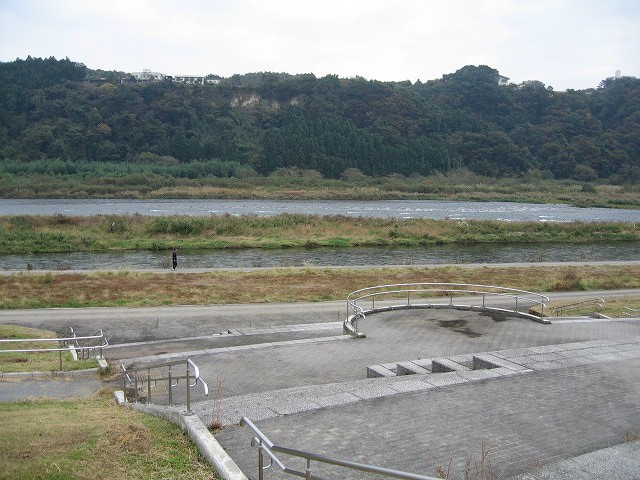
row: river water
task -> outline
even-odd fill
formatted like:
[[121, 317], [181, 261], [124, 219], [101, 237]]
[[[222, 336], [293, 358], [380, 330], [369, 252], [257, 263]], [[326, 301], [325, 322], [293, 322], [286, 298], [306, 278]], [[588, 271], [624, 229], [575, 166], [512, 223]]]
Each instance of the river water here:
[[[640, 260], [640, 242], [617, 242], [613, 244], [501, 244], [437, 245], [416, 248], [378, 247], [323, 248], [270, 250], [258, 249], [179, 251], [179, 268], [242, 268], [310, 266], [421, 265], [480, 263], [552, 262], [577, 261]], [[170, 268], [171, 255], [169, 251], [129, 251], [96, 253], [84, 252], [26, 255], [0, 255], [0, 270], [26, 270], [28, 265], [37, 270], [97, 269], [102, 270]]]
[[[561, 204], [536, 204], [501, 202], [393, 201], [196, 200], [28, 200], [0, 199], [0, 215], [57, 215], [81, 216], [96, 215], [131, 215], [136, 214], [156, 216], [177, 215], [203, 216], [228, 214], [236, 216], [250, 214], [269, 216], [284, 213], [356, 216], [385, 218], [482, 219], [513, 221], [589, 222], [604, 221], [640, 222], [640, 210], [629, 210], [594, 208], [579, 208]], [[437, 264], [488, 263], [635, 260], [640, 259], [640, 242], [617, 242], [613, 244], [523, 244], [437, 245], [415, 248], [381, 247], [360, 247], [268, 250], [260, 249], [179, 251], [179, 268], [236, 268], [312, 266], [414, 265]], [[29, 255], [0, 255], [0, 270], [24, 270], [28, 267], [40, 270], [97, 269], [101, 270], [170, 268], [170, 251], [125, 251], [121, 252], [81, 252]]]
[[180, 215], [198, 216], [221, 215], [227, 214], [236, 216], [250, 214], [269, 216], [284, 213], [356, 216], [388, 218], [472, 219], [515, 221], [556, 221], [560, 222], [583, 221], [587, 222], [604, 221], [640, 222], [640, 209], [580, 208], [565, 204], [542, 204], [499, 202], [473, 202], [418, 200], [353, 201], [313, 200], [241, 200], [214, 199], [210, 200], [163, 199], [155, 200], [127, 200], [41, 199], [36, 200], [22, 199], [0, 199], [0, 215], [53, 215], [58, 214], [72, 216], [107, 215], [130, 215], [137, 214], [155, 216]]

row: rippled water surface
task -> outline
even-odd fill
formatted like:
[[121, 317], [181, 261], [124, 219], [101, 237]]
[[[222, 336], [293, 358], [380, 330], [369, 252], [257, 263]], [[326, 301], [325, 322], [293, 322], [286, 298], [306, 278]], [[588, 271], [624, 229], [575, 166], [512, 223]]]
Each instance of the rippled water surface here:
[[[238, 215], [253, 214], [266, 216], [287, 213], [376, 217], [380, 218], [489, 219], [512, 221], [609, 221], [640, 222], [640, 210], [628, 210], [593, 208], [579, 208], [561, 204], [535, 204], [500, 202], [396, 201], [314, 201], [231, 200], [29, 200], [0, 199], [0, 215], [23, 215], [27, 214], [84, 216], [91, 215], [129, 215], [136, 214], [156, 216], [175, 215], [205, 216], [210, 215]], [[260, 249], [194, 251], [180, 251], [179, 256], [179, 268], [234, 268], [308, 266], [413, 265], [454, 263], [484, 263], [562, 261], [640, 260], [640, 242], [619, 242], [614, 244], [591, 245], [543, 244], [440, 245], [417, 248], [395, 248], [387, 247], [266, 250]], [[170, 267], [170, 252], [154, 251], [127, 251], [96, 253], [81, 252], [32, 255], [0, 255], [0, 270], [24, 270], [29, 266], [35, 269], [149, 269]]]
[[27, 214], [48, 215], [60, 214], [73, 216], [138, 214], [155, 216], [178, 215], [202, 216], [227, 214], [234, 215], [254, 214], [267, 216], [285, 213], [379, 217], [380, 218], [485, 219], [516, 221], [611, 221], [640, 222], [640, 210], [630, 210], [598, 208], [579, 208], [564, 204], [538, 204], [503, 202], [456, 202], [423, 200], [349, 201], [313, 200], [305, 201], [283, 200], [117, 200], [86, 200], [46, 199], [34, 200], [12, 199], [0, 199], [0, 215], [23, 215]]
[[[514, 262], [634, 260], [640, 259], [640, 242], [617, 242], [613, 244], [519, 244], [437, 245], [420, 248], [374, 247], [326, 248], [270, 250], [258, 249], [179, 251], [179, 268], [237, 268], [311, 266], [415, 265], [481, 263], [510, 263]], [[29, 255], [0, 255], [0, 270], [25, 270], [29, 264], [34, 269], [56, 270], [75, 269], [143, 269], [170, 268], [171, 251], [126, 251], [98, 253], [82, 252]]]

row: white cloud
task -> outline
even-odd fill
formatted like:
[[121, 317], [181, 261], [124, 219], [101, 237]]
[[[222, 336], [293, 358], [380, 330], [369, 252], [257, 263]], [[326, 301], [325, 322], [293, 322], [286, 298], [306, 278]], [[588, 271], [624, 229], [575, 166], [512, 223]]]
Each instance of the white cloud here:
[[179, 2], [164, 0], [113, 0], [106, 2], [79, 0], [0, 0], [0, 61], [8, 61], [29, 55], [67, 57], [96, 68], [136, 71], [146, 67], [169, 74], [217, 73], [225, 76], [254, 71], [354, 75], [383, 80], [433, 79], [469, 64], [488, 64], [515, 81], [538, 79], [558, 89], [592, 87], [619, 68], [626, 74], [640, 76], [640, 3], [635, 0], [452, 0], [269, 0], [186, 0]]

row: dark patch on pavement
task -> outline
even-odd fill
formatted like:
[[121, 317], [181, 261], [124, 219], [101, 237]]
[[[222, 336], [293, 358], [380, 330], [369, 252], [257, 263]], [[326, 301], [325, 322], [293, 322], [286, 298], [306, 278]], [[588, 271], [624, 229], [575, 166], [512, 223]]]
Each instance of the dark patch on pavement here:
[[460, 320], [442, 320], [438, 321], [438, 325], [444, 328], [452, 329], [454, 332], [463, 334], [470, 338], [477, 338], [483, 335], [482, 334], [474, 331], [465, 325], [469, 322], [468, 321], [459, 319]]

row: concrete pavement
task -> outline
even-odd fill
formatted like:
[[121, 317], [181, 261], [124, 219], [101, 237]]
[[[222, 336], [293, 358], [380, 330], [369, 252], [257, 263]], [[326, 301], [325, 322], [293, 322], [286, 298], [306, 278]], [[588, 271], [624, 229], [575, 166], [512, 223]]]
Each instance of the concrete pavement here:
[[[439, 468], [449, 469], [451, 478], [463, 478], [468, 459], [472, 468], [481, 460], [483, 449], [488, 451], [486, 465], [497, 478], [508, 478], [517, 474], [532, 473], [536, 468], [616, 445], [624, 445], [640, 427], [637, 409], [639, 359], [634, 359], [622, 371], [614, 362], [459, 383], [420, 390], [365, 398], [351, 403], [304, 411], [257, 421], [257, 426], [276, 444], [321, 453], [325, 455], [435, 476]], [[223, 431], [216, 437], [246, 473], [256, 472], [256, 450], [250, 446], [250, 432], [245, 428], [234, 427]], [[639, 468], [632, 476], [623, 477], [610, 474], [591, 478], [640, 478]], [[363, 478], [342, 471], [336, 478]], [[319, 468], [318, 474], [337, 474], [336, 470]], [[287, 466], [294, 468], [303, 466], [287, 458]], [[378, 394], [382, 385], [377, 385], [368, 390]]]
[[[56, 326], [100, 326], [122, 346], [113, 350], [119, 360], [134, 362], [179, 355], [186, 350], [200, 367], [202, 375], [212, 385], [224, 373], [222, 412], [227, 427], [216, 437], [248, 475], [255, 475], [257, 452], [250, 448], [250, 431], [233, 425], [241, 415], [248, 415], [277, 444], [310, 450], [318, 453], [435, 476], [437, 468], [450, 468], [450, 478], [462, 478], [469, 459], [473, 469], [485, 448], [496, 479], [520, 475], [522, 480], [537, 478], [640, 478], [640, 466], [632, 463], [628, 470], [617, 470], [595, 452], [614, 445], [620, 456], [614, 467], [624, 467], [635, 457], [640, 425], [637, 402], [640, 391], [639, 320], [559, 321], [547, 326], [524, 320], [456, 311], [406, 311], [371, 315], [361, 326], [368, 338], [358, 341], [341, 337], [339, 324], [345, 308], [343, 302], [323, 304], [277, 305], [148, 309], [84, 309], [80, 311], [0, 312], [0, 322]], [[437, 380], [425, 380], [430, 374], [388, 378], [367, 378], [367, 366], [444, 357], [468, 367], [473, 355], [502, 355], [527, 371], [499, 376], [497, 369], [445, 373]], [[212, 419], [213, 399], [197, 398], [196, 410], [206, 422]], [[336, 478], [362, 478], [341, 471]], [[283, 331], [268, 330], [270, 325], [281, 326]], [[597, 470], [597, 475], [577, 476], [582, 473]], [[584, 453], [597, 456], [591, 464]], [[278, 473], [270, 471], [268, 478], [279, 478]], [[609, 292], [590, 292], [595, 297]], [[139, 343], [140, 338], [157, 343]], [[577, 350], [588, 354], [575, 357]]]

